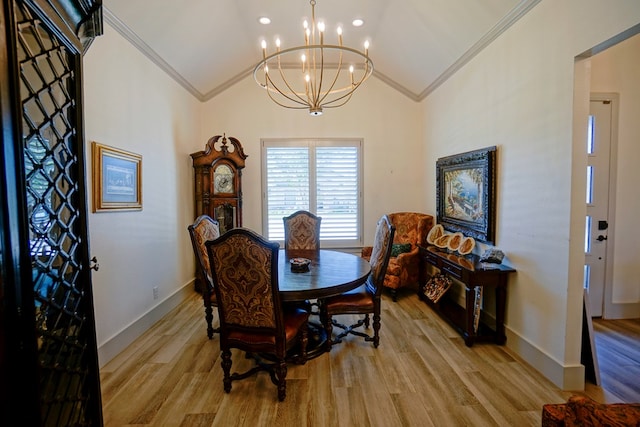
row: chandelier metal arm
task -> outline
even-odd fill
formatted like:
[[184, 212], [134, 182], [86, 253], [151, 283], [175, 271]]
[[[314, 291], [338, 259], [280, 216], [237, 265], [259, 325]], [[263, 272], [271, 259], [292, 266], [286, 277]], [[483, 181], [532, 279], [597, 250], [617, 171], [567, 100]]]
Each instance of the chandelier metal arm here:
[[334, 79], [329, 88], [322, 97], [319, 102], [319, 104], [323, 104], [322, 103], [331, 92], [333, 89], [337, 81], [339, 76], [342, 69], [342, 62], [343, 56], [342, 51], [340, 51], [338, 64]]
[[[273, 87], [281, 94], [292, 101], [297, 103], [299, 102], [305, 105], [308, 105], [304, 98], [297, 93], [295, 91], [290, 85], [284, 75], [283, 70], [281, 66], [281, 56], [279, 55], [277, 56], [278, 64], [278, 69], [281, 76], [282, 80], [288, 88], [290, 93], [294, 94], [299, 100], [299, 101], [291, 98], [278, 89], [266, 72], [267, 77], [272, 84], [272, 88]], [[271, 99], [274, 99], [271, 97], [270, 95]]]
[[[320, 75], [317, 88], [315, 86], [313, 89], [313, 104], [314, 108], [320, 108], [320, 95], [322, 91], [322, 86], [324, 75], [324, 48], [320, 47]], [[314, 59], [314, 70], [317, 74], [318, 70], [315, 66], [315, 57]], [[314, 78], [314, 83], [316, 80]], [[338, 71], [339, 73], [339, 68]]]
[[[353, 88], [354, 89], [342, 96], [327, 102], [327, 103], [322, 106], [325, 108], [334, 108], [339, 107], [347, 103], [348, 102], [355, 91], [364, 81], [364, 76], [359, 82], [353, 85]], [[345, 101], [337, 105], [331, 105], [345, 98], [346, 97], [348, 97]]]
[[[291, 87], [288, 81], [285, 77], [283, 71], [281, 60], [282, 54], [285, 54], [288, 49], [277, 55], [278, 69], [282, 80], [289, 90], [290, 93], [296, 96], [298, 100], [293, 99], [278, 88], [273, 81], [269, 78], [271, 82], [274, 89], [283, 96], [295, 103], [299, 103], [305, 107], [293, 107], [291, 108], [299, 109], [308, 108], [308, 101], [306, 100]], [[270, 98], [279, 105], [283, 106], [283, 104], [279, 103], [269, 94]], [[304, 73], [304, 66], [303, 71]]]
[[293, 106], [282, 103], [275, 98], [274, 98], [270, 92], [270, 90], [267, 91], [269, 97], [273, 102], [282, 107], [290, 109], [305, 109], [309, 108], [308, 104], [304, 103], [301, 103], [299, 101], [291, 100], [294, 102], [300, 103], [301, 105], [302, 106]]
[[289, 90], [300, 99], [296, 99], [291, 97], [279, 89], [274, 83], [271, 79], [267, 72], [265, 73], [266, 77], [266, 82], [272, 83], [271, 84], [272, 89], [269, 88], [269, 84], [267, 83], [263, 86], [267, 91], [269, 97], [280, 106], [286, 106], [279, 102], [272, 96], [271, 92], [274, 91], [278, 93], [282, 96], [286, 98], [295, 103], [302, 105], [302, 107], [289, 107], [287, 108], [302, 109], [308, 108], [308, 103], [301, 97], [291, 89]]

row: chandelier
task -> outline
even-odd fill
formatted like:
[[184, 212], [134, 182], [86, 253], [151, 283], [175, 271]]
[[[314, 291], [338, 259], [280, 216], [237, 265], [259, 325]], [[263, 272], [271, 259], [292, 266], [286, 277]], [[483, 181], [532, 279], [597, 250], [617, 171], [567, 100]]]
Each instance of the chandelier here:
[[280, 39], [276, 39], [276, 51], [268, 56], [266, 40], [262, 40], [262, 49], [263, 59], [256, 65], [253, 75], [259, 86], [265, 89], [270, 99], [282, 107], [293, 109], [308, 109], [312, 116], [322, 115], [323, 109], [340, 107], [348, 102], [357, 88], [370, 77], [373, 71], [373, 64], [368, 55], [369, 41], [365, 42], [363, 52], [343, 45], [342, 28], [338, 27], [337, 32], [338, 44], [325, 44], [325, 26], [323, 22], [315, 23], [315, 8], [316, 0], [311, 0], [311, 23], [303, 22], [305, 45], [281, 49]]

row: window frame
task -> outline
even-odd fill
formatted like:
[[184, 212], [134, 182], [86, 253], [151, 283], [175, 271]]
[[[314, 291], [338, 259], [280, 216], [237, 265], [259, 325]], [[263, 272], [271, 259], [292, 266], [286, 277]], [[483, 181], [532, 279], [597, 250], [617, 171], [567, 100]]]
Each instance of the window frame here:
[[[363, 226], [364, 222], [363, 203], [363, 177], [364, 173], [363, 164], [363, 151], [364, 143], [363, 138], [261, 138], [261, 163], [262, 167], [261, 178], [262, 205], [261, 210], [263, 235], [269, 238], [269, 224], [267, 186], [267, 149], [273, 147], [293, 147], [298, 148], [305, 147], [309, 148], [309, 211], [317, 215], [323, 216], [317, 212], [316, 152], [315, 147], [357, 147], [357, 185], [358, 189], [357, 200], [357, 212], [356, 217], [357, 237], [353, 239], [332, 240], [321, 239], [321, 249], [338, 249], [359, 248], [363, 247]], [[273, 239], [276, 241], [283, 245], [285, 241]]]

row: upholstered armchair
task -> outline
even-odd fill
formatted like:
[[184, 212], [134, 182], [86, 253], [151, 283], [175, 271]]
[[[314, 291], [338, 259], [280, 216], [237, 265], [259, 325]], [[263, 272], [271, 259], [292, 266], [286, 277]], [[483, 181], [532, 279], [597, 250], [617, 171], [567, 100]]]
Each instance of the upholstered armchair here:
[[[390, 290], [393, 300], [397, 302], [397, 290], [406, 286], [418, 284], [420, 276], [420, 256], [418, 246], [427, 246], [426, 238], [434, 223], [433, 215], [411, 212], [400, 212], [387, 215], [395, 229], [395, 233], [391, 255], [387, 268], [383, 286]], [[362, 258], [370, 259], [372, 247], [363, 247], [362, 252]]]

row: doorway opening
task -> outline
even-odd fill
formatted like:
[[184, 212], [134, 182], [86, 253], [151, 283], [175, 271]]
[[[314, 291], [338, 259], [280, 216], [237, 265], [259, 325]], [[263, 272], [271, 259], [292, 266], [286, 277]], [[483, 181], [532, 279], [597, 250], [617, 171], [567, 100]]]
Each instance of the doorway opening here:
[[[640, 266], [629, 261], [637, 258], [640, 251], [635, 244], [637, 240], [637, 217], [640, 212], [640, 206], [624, 195], [634, 186], [630, 182], [637, 182], [637, 165], [632, 165], [631, 160], [636, 158], [640, 150], [633, 136], [640, 132], [640, 124], [636, 124], [635, 113], [640, 107], [640, 84], [632, 71], [640, 61], [640, 23], [576, 57], [575, 67], [574, 144], [575, 177], [584, 177], [584, 182], [579, 179], [574, 180], [575, 204], [580, 194], [581, 204], [586, 200], [584, 235], [584, 286], [589, 289], [590, 297], [588, 303], [592, 316], [604, 319], [629, 319], [640, 318], [640, 302], [634, 280], [640, 272]], [[610, 159], [599, 162], [592, 158], [588, 142], [591, 138], [598, 139], [597, 131], [602, 131], [610, 140], [610, 149], [605, 149], [603, 154], [610, 154]], [[611, 367], [606, 367], [607, 358], [599, 357], [600, 372], [611, 371]], [[602, 377], [602, 387], [607, 388], [606, 377]], [[602, 196], [598, 201], [594, 198], [599, 190]], [[591, 207], [597, 207], [599, 211], [591, 212]], [[600, 348], [593, 351], [600, 355]], [[621, 340], [629, 339], [620, 335]], [[586, 321], [591, 323], [591, 316]]]

